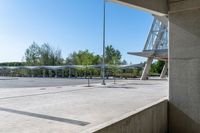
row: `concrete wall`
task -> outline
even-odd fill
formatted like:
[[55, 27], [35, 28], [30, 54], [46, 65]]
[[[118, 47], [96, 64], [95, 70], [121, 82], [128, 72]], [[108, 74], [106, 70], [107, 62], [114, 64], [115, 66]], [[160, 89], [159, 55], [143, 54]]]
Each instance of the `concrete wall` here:
[[200, 0], [182, 0], [180, 1], [170, 0], [169, 23], [169, 44], [170, 42], [169, 49], [169, 89], [170, 87], [169, 94], [169, 129], [170, 133], [200, 133], [200, 8]]
[[133, 114], [119, 121], [109, 125], [99, 130], [94, 132], [95, 133], [167, 133], [167, 123], [168, 123], [167, 119], [168, 101], [166, 100], [164, 100], [152, 106], [148, 107], [145, 109], [135, 114]]

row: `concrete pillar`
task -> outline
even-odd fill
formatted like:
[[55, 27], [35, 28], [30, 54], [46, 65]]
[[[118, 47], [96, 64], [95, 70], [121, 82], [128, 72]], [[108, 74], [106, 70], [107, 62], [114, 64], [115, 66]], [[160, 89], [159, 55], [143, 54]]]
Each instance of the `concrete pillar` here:
[[140, 79], [142, 80], [146, 80], [148, 78], [148, 74], [150, 70], [152, 62], [153, 62], [153, 58], [150, 57], [148, 58], [143, 71], [142, 75]]
[[169, 94], [169, 133], [200, 133], [200, 9], [199, 11], [200, 5], [200, 0], [186, 0], [175, 2], [171, 0], [170, 7], [171, 11], [169, 13], [169, 58], [169, 89], [170, 87]]
[[168, 68], [168, 61], [165, 61], [165, 64], [162, 70], [160, 77], [161, 79], [164, 78], [167, 72]]

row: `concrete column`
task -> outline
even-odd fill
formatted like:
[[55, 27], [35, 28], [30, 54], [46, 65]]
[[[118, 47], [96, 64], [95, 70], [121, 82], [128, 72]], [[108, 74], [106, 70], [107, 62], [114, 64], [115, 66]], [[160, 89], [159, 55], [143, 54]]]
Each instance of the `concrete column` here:
[[171, 0], [170, 7], [171, 11], [169, 13], [169, 44], [170, 42], [169, 49], [169, 89], [170, 87], [169, 94], [169, 133], [200, 133], [200, 9], [199, 11], [200, 5], [200, 0], [186, 0], [174, 2]]
[[161, 79], [164, 78], [167, 72], [168, 68], [168, 61], [165, 61], [165, 64], [162, 70], [160, 77]]
[[146, 80], [148, 78], [148, 74], [150, 70], [152, 62], [153, 62], [153, 58], [150, 57], [148, 58], [143, 71], [142, 75], [140, 79], [142, 80]]

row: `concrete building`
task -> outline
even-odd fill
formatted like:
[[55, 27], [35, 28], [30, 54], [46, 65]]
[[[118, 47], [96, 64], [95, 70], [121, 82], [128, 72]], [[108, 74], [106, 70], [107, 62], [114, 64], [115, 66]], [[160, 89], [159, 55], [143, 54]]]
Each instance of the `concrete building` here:
[[159, 16], [163, 16], [169, 19], [169, 92], [168, 127], [170, 133], [200, 133], [200, 9], [200, 0], [111, 0], [130, 7], [137, 8]]

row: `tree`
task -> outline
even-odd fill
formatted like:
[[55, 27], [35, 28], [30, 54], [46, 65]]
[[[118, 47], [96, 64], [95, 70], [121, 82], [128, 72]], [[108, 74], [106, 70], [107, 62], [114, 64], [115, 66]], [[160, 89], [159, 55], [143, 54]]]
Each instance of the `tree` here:
[[40, 46], [34, 42], [33, 43], [30, 47], [26, 49], [25, 56], [26, 61], [27, 65], [59, 65], [63, 64], [63, 58], [61, 56], [61, 50], [57, 49], [56, 50], [53, 48], [47, 43], [45, 43]]
[[[71, 53], [66, 59], [66, 64], [71, 65], [83, 65], [85, 66], [92, 65], [96, 65], [101, 63], [101, 57], [99, 55], [95, 55], [87, 50], [82, 51], [80, 50], [81, 51]], [[90, 76], [92, 74], [96, 74], [97, 76], [99, 72], [100, 74], [99, 70], [90, 69], [90, 71], [87, 67], [86, 68], [86, 71], [79, 68], [79, 74], [82, 75], [86, 76], [89, 74], [86, 74], [86, 72], [87, 70], [88, 73], [88, 69], [90, 72]]]
[[24, 66], [25, 64], [25, 62], [3, 62], [5, 63], [0, 63], [0, 66]]
[[52, 50], [49, 45], [45, 43], [45, 44], [42, 45], [40, 49], [40, 57], [41, 55], [40, 60], [41, 65], [53, 65], [51, 61], [52, 56], [51, 58], [52, 55], [51, 55], [53, 51]]
[[62, 57], [62, 53], [60, 49], [58, 49], [54, 51], [53, 58], [54, 59], [53, 62], [54, 60], [53, 64], [60, 65], [62, 65], [64, 61], [64, 59]]
[[78, 53], [74, 52], [67, 57], [66, 62], [66, 64], [81, 65], [88, 65], [99, 64], [101, 60], [100, 56], [99, 55], [95, 55], [88, 50], [80, 51], [82, 50], [78, 51]]
[[161, 60], [157, 61], [156, 66], [156, 72], [161, 73], [163, 68], [165, 64], [165, 62], [163, 61], [159, 61]]
[[61, 65], [63, 62], [63, 60], [61, 56], [61, 50], [57, 49], [58, 50], [54, 50], [51, 46], [50, 48], [50, 45], [46, 43], [42, 45], [40, 49], [40, 56], [41, 54], [40, 63], [43, 65]]
[[123, 60], [121, 63], [121, 65], [127, 65], [128, 64], [126, 60]]
[[28, 49], [26, 49], [25, 54], [26, 63], [29, 65], [38, 65], [39, 64], [40, 54], [40, 49], [39, 45], [34, 42], [33, 43], [31, 46], [30, 45]]
[[114, 64], [121, 64], [121, 58], [122, 56], [119, 50], [115, 49], [114, 49], [112, 45], [108, 45], [107, 47], [106, 45], [105, 52], [105, 63], [107, 64], [111, 64], [109, 65]]
[[77, 61], [79, 65], [92, 65], [94, 56], [93, 53], [91, 53], [87, 50], [83, 51], [79, 51], [77, 55], [79, 57], [77, 59], [79, 60]]
[[155, 73], [160, 74], [162, 71], [163, 67], [165, 63], [164, 61], [159, 61], [161, 60], [154, 62], [151, 66], [150, 74], [151, 73]]
[[76, 57], [77, 59], [77, 53], [75, 52], [71, 53], [66, 59], [66, 64], [69, 65], [73, 65], [71, 64], [76, 65], [78, 64]]

